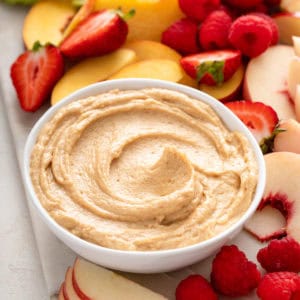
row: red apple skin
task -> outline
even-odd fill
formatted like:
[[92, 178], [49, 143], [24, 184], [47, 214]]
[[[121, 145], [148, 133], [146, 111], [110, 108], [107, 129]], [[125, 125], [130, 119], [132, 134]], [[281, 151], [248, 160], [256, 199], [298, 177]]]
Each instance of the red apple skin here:
[[62, 285], [60, 287], [58, 295], [58, 300], [67, 300], [64, 296], [64, 291], [63, 293], [64, 287], [65, 284], [63, 282]]
[[[73, 267], [72, 274], [72, 281], [73, 287], [76, 293], [81, 300], [92, 300], [92, 299], [82, 292], [79, 287], [76, 280], [76, 276], [75, 274], [74, 269]], [[79, 259], [77, 257], [74, 264], [75, 265], [77, 260]]]
[[66, 272], [64, 285], [63, 286], [63, 292], [65, 300], [81, 300], [81, 298], [79, 297], [74, 289], [72, 280], [73, 274], [73, 268], [71, 267], [69, 267]]

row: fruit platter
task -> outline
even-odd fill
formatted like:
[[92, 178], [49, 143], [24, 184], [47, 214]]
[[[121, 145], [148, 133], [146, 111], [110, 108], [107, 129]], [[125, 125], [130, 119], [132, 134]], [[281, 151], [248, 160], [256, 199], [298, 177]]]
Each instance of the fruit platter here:
[[[21, 171], [24, 147], [28, 134], [43, 114], [59, 105], [69, 95], [93, 84], [128, 78], [145, 78], [166, 81], [206, 93], [236, 116], [247, 127], [263, 154], [266, 176], [266, 183], [259, 205], [240, 233], [207, 258], [186, 267], [168, 272], [149, 274], [122, 272], [112, 270], [89, 261], [75, 253], [56, 237], [40, 219], [30, 201], [28, 203], [38, 250], [49, 295], [61, 300], [86, 299], [161, 299], [192, 300], [229, 299], [296, 300], [300, 298], [300, 122], [300, 2], [296, 0], [196, 0], [87, 0], [83, 1], [59, 0], [6, 0], [0, 5], [17, 19], [13, 30], [1, 33], [1, 40], [5, 46], [1, 81], [5, 107]], [[172, 148], [166, 155], [173, 155]]]

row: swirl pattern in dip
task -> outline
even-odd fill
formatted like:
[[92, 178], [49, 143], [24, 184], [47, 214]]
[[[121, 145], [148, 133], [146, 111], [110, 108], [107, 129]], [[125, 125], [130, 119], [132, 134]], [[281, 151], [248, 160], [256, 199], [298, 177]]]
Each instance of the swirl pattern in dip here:
[[108, 248], [128, 250], [153, 250], [178, 248], [197, 243], [210, 238], [223, 231], [240, 218], [250, 205], [257, 183], [258, 167], [248, 140], [241, 133], [229, 131], [217, 115], [207, 104], [189, 97], [181, 93], [164, 89], [150, 88], [141, 90], [112, 91], [71, 103], [60, 109], [41, 131], [32, 152], [30, 168], [32, 182], [36, 193], [42, 205], [59, 224], [81, 238]]

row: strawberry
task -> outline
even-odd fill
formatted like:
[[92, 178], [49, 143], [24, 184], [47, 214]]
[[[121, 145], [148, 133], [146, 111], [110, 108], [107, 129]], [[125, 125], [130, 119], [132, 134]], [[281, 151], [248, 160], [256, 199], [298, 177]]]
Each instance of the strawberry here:
[[79, 24], [77, 26], [61, 43], [60, 48], [63, 54], [67, 57], [73, 59], [78, 59], [93, 56], [103, 55], [118, 49], [125, 42], [128, 32], [128, 25], [116, 10], [101, 10], [103, 11], [98, 11], [91, 14]]
[[176, 21], [169, 26], [162, 34], [161, 42], [166, 45], [172, 48], [182, 54], [186, 55], [199, 52], [199, 47], [197, 41], [198, 23], [188, 18], [183, 18]]
[[17, 93], [20, 104], [23, 110], [33, 112], [37, 110], [45, 101], [51, 92], [56, 82], [60, 79], [64, 72], [64, 65], [63, 58], [59, 49], [52, 45], [41, 46], [39, 42], [34, 43], [33, 50], [29, 50], [20, 55], [12, 65], [10, 74], [12, 81]]
[[279, 133], [276, 129], [279, 120], [276, 112], [272, 107], [260, 102], [240, 101], [234, 101], [225, 103], [226, 106], [233, 111], [248, 128], [252, 133], [257, 141], [260, 145], [264, 153], [268, 152], [270, 150], [265, 148], [269, 142], [269, 138], [273, 139], [275, 134]]
[[236, 71], [241, 64], [241, 52], [238, 50], [217, 50], [213, 51], [209, 51], [183, 57], [180, 61], [181, 65], [185, 72], [193, 78], [197, 79], [199, 83], [204, 83], [210, 85], [214, 85], [219, 84], [229, 79]]

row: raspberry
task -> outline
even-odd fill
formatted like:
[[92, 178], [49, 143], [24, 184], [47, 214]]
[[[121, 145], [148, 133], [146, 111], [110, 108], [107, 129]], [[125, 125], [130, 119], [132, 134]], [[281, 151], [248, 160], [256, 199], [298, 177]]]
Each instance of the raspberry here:
[[202, 22], [208, 14], [216, 9], [220, 6], [220, 0], [179, 0], [179, 5], [184, 14], [185, 14], [189, 17], [197, 21]]
[[232, 23], [232, 19], [226, 11], [222, 10], [216, 10], [208, 15], [201, 25], [198, 36], [201, 47], [205, 50], [224, 49], [229, 47], [228, 35], [229, 29]]
[[176, 300], [198, 300], [202, 299], [209, 300], [216, 300], [218, 299], [216, 294], [212, 288], [210, 284], [205, 278], [200, 275], [194, 274], [196, 275], [191, 275], [189, 276], [185, 279], [180, 282], [176, 289]]
[[269, 273], [264, 276], [260, 282], [257, 289], [257, 294], [259, 299], [266, 300], [287, 300], [294, 299], [294, 300], [298, 299], [300, 288], [300, 277], [298, 274], [291, 272], [272, 272], [274, 273]]
[[162, 34], [162, 42], [172, 48], [184, 55], [191, 54], [199, 52], [199, 48], [197, 42], [198, 24], [192, 20], [187, 18], [183, 18], [175, 22], [165, 30]]
[[267, 21], [269, 24], [272, 34], [271, 45], [274, 45], [278, 43], [279, 37], [279, 31], [278, 26], [274, 20], [274, 19], [267, 15], [267, 14], [259, 12], [253, 12], [255, 13], [251, 13], [251, 15], [255, 15], [260, 17]]
[[272, 240], [267, 247], [260, 249], [257, 255], [257, 259], [265, 270], [269, 272], [284, 271], [296, 272], [296, 273], [300, 272], [300, 244], [293, 239], [288, 237], [289, 238], [284, 238], [280, 240]]
[[211, 281], [213, 286], [215, 290], [226, 296], [237, 297], [246, 295], [256, 288], [259, 282], [261, 275], [257, 268], [256, 264], [248, 260], [244, 253], [238, 249], [238, 247], [234, 245], [229, 246], [223, 246], [214, 259], [212, 264]]
[[232, 45], [238, 49], [245, 55], [251, 57], [255, 57], [259, 55], [265, 51], [271, 44], [272, 38], [272, 31], [268, 22], [264, 19], [258, 16], [247, 14], [249, 15], [244, 15], [236, 19], [232, 24], [229, 31], [229, 40]]
[[235, 8], [242, 9], [247, 9], [256, 7], [258, 5], [262, 4], [263, 1], [261, 0], [224, 0], [224, 4], [225, 3]]

